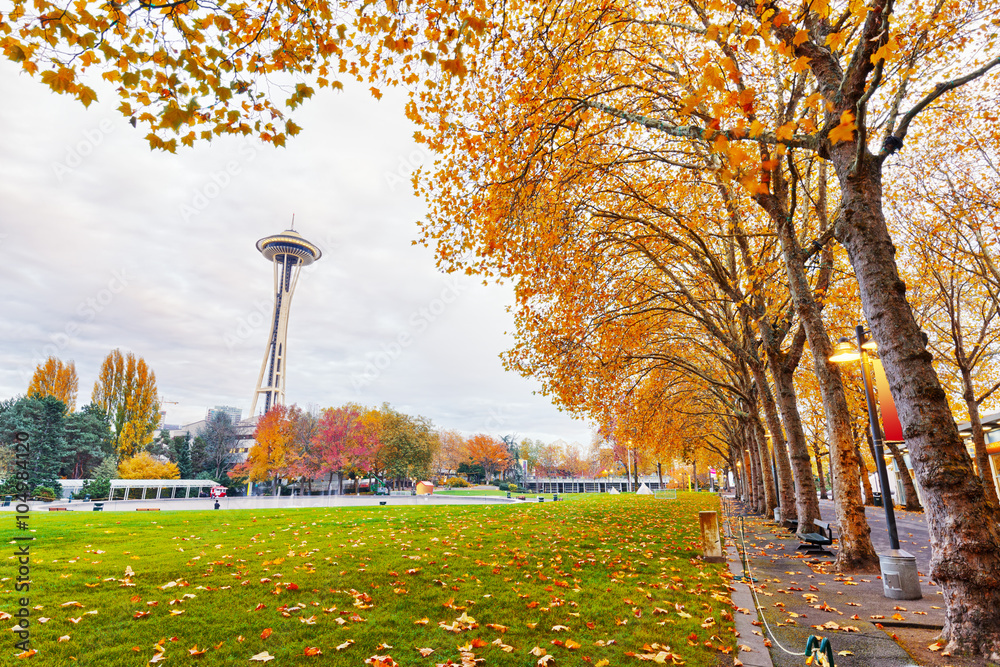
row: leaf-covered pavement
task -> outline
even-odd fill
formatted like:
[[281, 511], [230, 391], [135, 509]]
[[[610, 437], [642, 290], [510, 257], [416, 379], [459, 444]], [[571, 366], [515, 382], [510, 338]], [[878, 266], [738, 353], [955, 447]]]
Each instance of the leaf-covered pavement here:
[[[583, 496], [566, 502], [495, 506], [280, 509], [256, 511], [98, 514], [75, 512], [33, 516], [36, 541], [32, 547], [32, 646], [37, 655], [17, 661], [12, 639], [0, 652], [1, 664], [89, 665], [204, 664], [275, 664], [526, 665], [731, 664], [735, 640], [725, 566], [701, 563], [697, 511], [719, 508], [715, 496], [682, 493], [676, 502], [631, 496]], [[12, 564], [3, 577], [2, 613], [14, 612]]]

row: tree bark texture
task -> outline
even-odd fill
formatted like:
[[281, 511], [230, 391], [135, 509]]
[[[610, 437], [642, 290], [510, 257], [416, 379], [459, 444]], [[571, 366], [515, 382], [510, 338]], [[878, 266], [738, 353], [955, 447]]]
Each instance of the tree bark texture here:
[[900, 279], [894, 258], [895, 251], [883, 218], [880, 164], [865, 152], [855, 170], [855, 142], [845, 142], [830, 153], [840, 179], [842, 196], [842, 213], [835, 236], [846, 249], [859, 284], [863, 310], [878, 346], [917, 477], [924, 493], [932, 550], [931, 575], [942, 586], [947, 612], [942, 637], [949, 639], [948, 650], [968, 650], [988, 654], [1000, 652], [1000, 531], [997, 508], [990, 503], [959, 434], [923, 338], [905, 296], [905, 286]]
[[752, 414], [750, 422], [754, 425], [753, 436], [756, 453], [755, 457], [760, 474], [764, 503], [761, 513], [769, 517], [773, 516], [773, 509], [779, 505], [775, 493], [775, 481], [772, 473], [771, 462], [764, 428], [757, 414]]
[[748, 422], [747, 441], [747, 464], [745, 468], [750, 479], [752, 494], [752, 505], [756, 513], [761, 514], [765, 512], [766, 504], [763, 480], [761, 474], [757, 449], [756, 444], [756, 430], [753, 424], [753, 419]]
[[[781, 523], [797, 520], [794, 486], [781, 419], [779, 418], [774, 399], [762, 365], [752, 364], [751, 368], [756, 383], [759, 400], [763, 407], [768, 431], [774, 451], [775, 466], [778, 477], [778, 496], [775, 500], [780, 509]], [[771, 466], [770, 455], [764, 465]], [[769, 515], [773, 515], [773, 510], [768, 508]]]
[[820, 496], [821, 499], [827, 499], [827, 489], [824, 475], [824, 471], [822, 461], [822, 457], [819, 452], [819, 448], [814, 446], [813, 448], [815, 457]]
[[779, 364], [773, 364], [770, 369], [774, 378], [778, 402], [788, 441], [789, 456], [796, 489], [795, 500], [800, 532], [809, 532], [813, 530], [812, 522], [820, 517], [820, 513], [809, 453], [797, 405], [797, 400], [793, 380], [793, 370]]
[[[869, 506], [874, 505], [873, 489], [870, 482], [870, 472], [860, 452], [860, 448], [855, 439], [855, 449], [858, 459], [864, 497], [864, 503]], [[870, 432], [866, 432], [865, 436], [870, 448], [873, 459], [875, 455], [874, 447], [871, 443], [871, 437]]]
[[790, 289], [796, 312], [806, 331], [824, 408], [830, 445], [834, 495], [840, 528], [840, 547], [835, 566], [840, 571], [862, 573], [879, 571], [879, 560], [870, 539], [870, 529], [867, 523], [861, 496], [859, 467], [851, 431], [850, 417], [839, 368], [828, 359], [832, 354], [832, 347], [821, 317], [820, 308], [814, 297], [800, 258], [801, 253], [794, 232], [792, 220], [779, 218], [783, 210], [772, 201], [766, 205], [775, 223]]

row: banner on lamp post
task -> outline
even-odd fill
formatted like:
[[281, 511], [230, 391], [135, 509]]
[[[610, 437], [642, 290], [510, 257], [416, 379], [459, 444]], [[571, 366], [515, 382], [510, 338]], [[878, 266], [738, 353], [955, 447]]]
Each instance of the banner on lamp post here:
[[887, 441], [899, 442], [903, 441], [902, 429], [882, 363], [877, 359], [871, 359], [871, 363], [876, 386], [884, 436]]

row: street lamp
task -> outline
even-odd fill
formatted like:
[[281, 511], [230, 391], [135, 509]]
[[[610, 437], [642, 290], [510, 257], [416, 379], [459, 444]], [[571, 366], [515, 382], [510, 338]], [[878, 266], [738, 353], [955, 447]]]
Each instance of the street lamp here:
[[896, 599], [918, 599], [922, 597], [918, 576], [915, 557], [900, 548], [883, 449], [883, 437], [879, 418], [876, 408], [869, 372], [869, 352], [877, 349], [876, 341], [867, 339], [864, 327], [858, 324], [856, 331], [857, 348], [853, 346], [846, 337], [839, 340], [829, 361], [836, 363], [846, 363], [861, 360], [863, 381], [875, 454], [875, 458], [890, 544], [890, 553], [879, 556], [885, 597]]

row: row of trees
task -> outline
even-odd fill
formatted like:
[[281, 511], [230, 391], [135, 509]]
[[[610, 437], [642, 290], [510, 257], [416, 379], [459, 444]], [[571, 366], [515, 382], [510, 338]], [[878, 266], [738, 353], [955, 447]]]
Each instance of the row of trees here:
[[[99, 408], [109, 421], [112, 431], [112, 446], [117, 455], [123, 459], [133, 456], [149, 443], [160, 418], [160, 406], [155, 375], [143, 359], [131, 352], [123, 353], [116, 348], [104, 358], [93, 387], [90, 405]], [[75, 412], [78, 389], [78, 378], [74, 362], [66, 362], [54, 357], [50, 357], [36, 367], [27, 390], [27, 397], [51, 397], [63, 403], [65, 413]]]
[[328, 493], [332, 488], [336, 477], [339, 492], [343, 492], [343, 478], [358, 479], [372, 476], [399, 483], [405, 480], [424, 479], [430, 475], [433, 459], [440, 446], [440, 439], [430, 420], [423, 417], [406, 415], [385, 404], [380, 408], [367, 408], [353, 403], [336, 408], [328, 408], [317, 414], [304, 411], [296, 406], [277, 405], [260, 417], [254, 433], [254, 442], [245, 461], [235, 467], [229, 474], [231, 478], [247, 480], [257, 483], [270, 482], [273, 491], [281, 479], [294, 479], [311, 492], [313, 480], [325, 478]]
[[[832, 342], [860, 317], [872, 327], [926, 502], [934, 552], [931, 575], [944, 588], [948, 650], [1000, 655], [1000, 608], [991, 600], [1000, 572], [998, 511], [989, 491], [980, 433], [976, 435], [978, 476], [953, 420], [949, 388], [933, 367], [954, 358], [973, 422], [994, 381], [977, 381], [993, 356], [973, 353], [992, 338], [976, 335], [980, 321], [995, 318], [971, 305], [989, 302], [963, 289], [951, 263], [996, 277], [997, 67], [1000, 63], [989, 4], [975, 1], [625, 2], [622, 0], [419, 3], [358, 9], [354, 2], [334, 2], [327, 12], [243, 2], [184, 3], [161, 8], [163, 33], [151, 38], [141, 4], [92, 4], [72, 11], [46, 0], [16, 0], [2, 19], [5, 53], [55, 91], [76, 96], [85, 105], [96, 99], [82, 75], [90, 67], [119, 83], [120, 111], [148, 126], [151, 146], [171, 150], [221, 133], [251, 133], [279, 145], [299, 130], [285, 115], [314, 92], [304, 80], [291, 95], [269, 96], [269, 75], [291, 76], [337, 86], [337, 74], [412, 86], [411, 118], [422, 125], [418, 138], [440, 155], [428, 177], [416, 179], [431, 208], [425, 235], [445, 267], [503, 277], [515, 284], [517, 299], [517, 345], [507, 357], [508, 366], [543, 379], [547, 390], [565, 408], [589, 415], [626, 452], [666, 447], [682, 455], [695, 448], [723, 458], [738, 472], [745, 496], [807, 526], [817, 516], [809, 431], [819, 413], [830, 464], [842, 537], [838, 567], [867, 572], [877, 567], [861, 503], [864, 475], [850, 393], [854, 370], [844, 371], [829, 361]], [[891, 222], [912, 201], [931, 233], [917, 232], [939, 251], [927, 254], [938, 274], [919, 273], [919, 251]], [[929, 297], [949, 293], [966, 300], [963, 309], [920, 305], [909, 267], [923, 280], [933, 275]], [[957, 313], [963, 352], [957, 346], [928, 350], [928, 337]], [[270, 34], [296, 48], [271, 49]], [[215, 34], [195, 33], [193, 25], [217, 25]], [[145, 94], [167, 79], [167, 95]], [[959, 235], [947, 228], [949, 218], [966, 227]], [[232, 44], [249, 57], [229, 58]]]
[[[979, 403], [997, 393], [995, 278], [998, 147], [997, 49], [986, 11], [971, 1], [946, 6], [922, 1], [827, 3], [644, 3], [544, 1], [493, 9], [480, 48], [467, 51], [462, 73], [443, 72], [432, 93], [415, 93], [408, 113], [421, 125], [420, 139], [441, 156], [416, 184], [431, 208], [423, 228], [443, 267], [508, 280], [517, 292], [516, 343], [506, 356], [507, 367], [540, 379], [556, 402], [601, 424], [603, 435], [622, 449], [648, 453], [665, 447], [684, 459], [702, 450], [737, 472], [742, 494], [763, 513], [780, 506], [782, 519], [809, 525], [818, 515], [815, 451], [810, 452], [810, 424], [819, 415], [841, 532], [838, 569], [874, 573], [880, 568], [864, 513], [866, 425], [858, 423], [857, 370], [831, 362], [834, 341], [865, 316], [886, 372], [924, 498], [934, 547], [931, 576], [945, 588], [949, 649], [1000, 654], [1000, 612], [990, 598], [1000, 567], [998, 512], [982, 432], [976, 426]], [[973, 420], [978, 465], [974, 466], [955, 424], [953, 407]]]
[[59, 478], [88, 479], [96, 480], [86, 491], [95, 497], [106, 493], [110, 478], [172, 478], [228, 480], [226, 474], [236, 461], [237, 429], [226, 415], [214, 414], [198, 434], [171, 437], [165, 430], [154, 439], [153, 435], [160, 418], [155, 375], [142, 358], [116, 349], [105, 358], [93, 388], [91, 402], [76, 411], [78, 383], [75, 365], [52, 357], [38, 365], [29, 384], [27, 395], [0, 403], [0, 469], [0, 475], [10, 483], [12, 476], [14, 434], [20, 431], [28, 434], [31, 445], [29, 486], [58, 487]]

